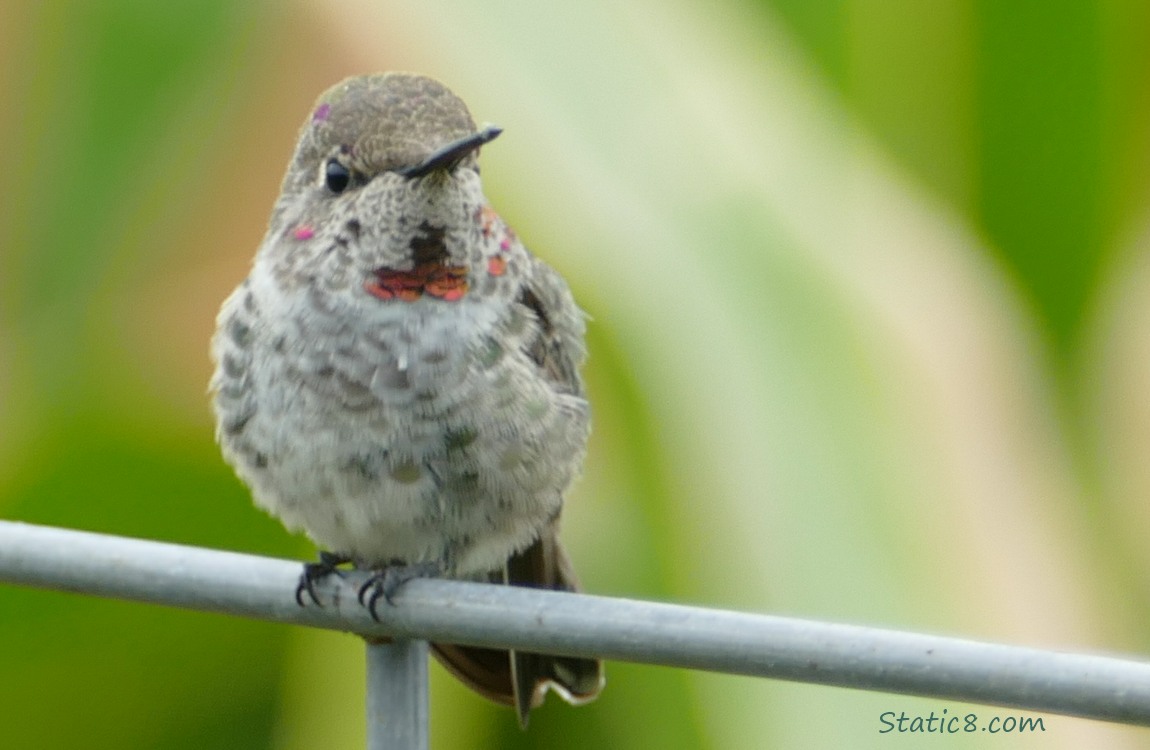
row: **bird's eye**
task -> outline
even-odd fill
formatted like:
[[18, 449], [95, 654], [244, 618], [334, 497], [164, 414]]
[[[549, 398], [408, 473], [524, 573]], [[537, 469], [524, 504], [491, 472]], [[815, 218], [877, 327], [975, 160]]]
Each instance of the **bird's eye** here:
[[348, 168], [333, 157], [326, 162], [324, 178], [326, 187], [333, 193], [339, 194], [345, 191], [351, 183], [351, 174]]

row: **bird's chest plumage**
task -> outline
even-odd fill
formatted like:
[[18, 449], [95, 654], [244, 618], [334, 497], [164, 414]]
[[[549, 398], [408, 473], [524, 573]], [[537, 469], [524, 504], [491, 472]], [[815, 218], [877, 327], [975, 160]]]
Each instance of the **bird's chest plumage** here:
[[528, 308], [511, 300], [465, 299], [450, 303], [435, 299], [377, 305], [368, 316], [315, 306], [307, 289], [284, 292], [268, 284], [248, 282], [223, 309], [232, 322], [221, 327], [220, 399], [221, 441], [230, 460], [255, 491], [256, 501], [290, 526], [305, 529], [319, 544], [369, 563], [435, 561], [461, 575], [497, 568], [510, 553], [530, 542], [555, 515], [582, 453], [588, 427], [583, 399], [554, 391], [527, 354], [527, 341], [538, 334], [539, 322]]

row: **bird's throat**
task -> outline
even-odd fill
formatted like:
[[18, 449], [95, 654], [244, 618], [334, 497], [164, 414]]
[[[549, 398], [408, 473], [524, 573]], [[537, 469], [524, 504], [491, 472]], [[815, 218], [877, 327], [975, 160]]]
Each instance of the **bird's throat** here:
[[450, 302], [460, 300], [468, 291], [467, 271], [465, 267], [449, 266], [436, 262], [418, 264], [412, 270], [403, 271], [387, 268], [377, 268], [364, 283], [364, 290], [378, 299], [390, 301], [394, 300], [413, 302], [426, 295]]

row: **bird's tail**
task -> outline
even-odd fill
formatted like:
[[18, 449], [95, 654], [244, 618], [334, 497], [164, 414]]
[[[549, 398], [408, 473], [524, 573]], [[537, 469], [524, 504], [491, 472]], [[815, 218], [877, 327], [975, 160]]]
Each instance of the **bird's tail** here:
[[[603, 668], [600, 660], [436, 643], [432, 645], [433, 653], [445, 667], [468, 686], [491, 700], [516, 708], [521, 726], [526, 727], [530, 710], [541, 704], [547, 691], [554, 690], [569, 703], [577, 705], [596, 699], [604, 684]], [[567, 556], [554, 533], [545, 533], [539, 540], [509, 560], [501, 577], [506, 584], [565, 591], [579, 591], [579, 585]]]

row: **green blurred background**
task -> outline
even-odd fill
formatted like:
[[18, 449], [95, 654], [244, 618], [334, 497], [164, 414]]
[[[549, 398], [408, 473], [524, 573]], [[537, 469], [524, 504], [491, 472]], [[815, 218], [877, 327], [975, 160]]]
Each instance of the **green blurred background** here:
[[[987, 0], [651, 0], [532, 3], [527, 0], [275, 3], [5, 0], [0, 18], [0, 514], [5, 518], [305, 559], [312, 549], [255, 509], [214, 448], [207, 396], [207, 344], [217, 306], [243, 275], [260, 238], [298, 127], [318, 92], [347, 74], [390, 69], [417, 70], [442, 79], [506, 135], [483, 152], [489, 197], [529, 244], [566, 275], [593, 319], [587, 372], [597, 423], [584, 479], [570, 498], [565, 535], [587, 588], [597, 593], [677, 601], [1085, 651], [1150, 653], [1150, 215], [1146, 211], [1150, 169], [1150, 7], [1140, 1], [1004, 3]], [[0, 748], [361, 748], [363, 646], [353, 637], [84, 597], [0, 587]], [[890, 747], [877, 717], [884, 711], [1015, 714], [1002, 709], [613, 663], [601, 701], [576, 711], [552, 699], [521, 734], [510, 712], [484, 703], [434, 668], [434, 747]], [[1147, 732], [1048, 715], [1043, 736], [947, 736], [947, 747], [1150, 747]]]

